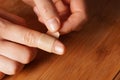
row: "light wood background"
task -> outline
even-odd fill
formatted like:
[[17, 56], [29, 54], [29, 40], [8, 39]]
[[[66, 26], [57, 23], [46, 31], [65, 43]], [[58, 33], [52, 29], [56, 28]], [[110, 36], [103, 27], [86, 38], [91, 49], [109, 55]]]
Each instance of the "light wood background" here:
[[[8, 76], [3, 79], [4, 80], [120, 80], [120, 76], [119, 72], [120, 68], [120, 0], [84, 0], [86, 5], [86, 11], [89, 18], [88, 22], [86, 23], [81, 31], [72, 33], [61, 37], [61, 41], [65, 44], [67, 48], [67, 52], [62, 56], [58, 56], [53, 54], [49, 54], [45, 52], [41, 51], [39, 51], [39, 53], [36, 59], [31, 63], [27, 65], [26, 66], [20, 73], [13, 76]], [[31, 8], [26, 5], [19, 0], [0, 0], [0, 8], [25, 18], [31, 27], [41, 31], [40, 27], [41, 25], [37, 20], [37, 19]]]

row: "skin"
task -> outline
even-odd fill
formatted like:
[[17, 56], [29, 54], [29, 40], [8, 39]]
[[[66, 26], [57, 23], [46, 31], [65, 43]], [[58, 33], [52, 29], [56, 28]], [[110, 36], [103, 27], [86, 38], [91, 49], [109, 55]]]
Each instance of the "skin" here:
[[[5, 74], [9, 75], [13, 75], [17, 73], [23, 68], [25, 64], [27, 64], [33, 60], [35, 58], [37, 50], [36, 49], [36, 48], [40, 48], [41, 50], [41, 46], [46, 45], [49, 41], [45, 40], [44, 42], [41, 42], [41, 38], [40, 38], [43, 33], [35, 31], [30, 29], [23, 25], [25, 25], [26, 25], [24, 19], [21, 18], [12, 14], [8, 13], [4, 11], [0, 10], [0, 77], [1, 79], [4, 75]], [[50, 37], [50, 38], [54, 39], [54, 42], [50, 48], [52, 53], [59, 54], [57, 55], [62, 55], [64, 52], [65, 48], [63, 44], [61, 42], [54, 38]], [[61, 51], [59, 50], [57, 51], [56, 47], [61, 49]], [[40, 45], [39, 43], [40, 42], [44, 45]], [[45, 50], [47, 51], [48, 50], [44, 49]], [[20, 25], [21, 23], [22, 25]], [[44, 35], [46, 35], [45, 33]], [[6, 65], [7, 63], [7, 67]]]
[[[36, 48], [40, 48], [41, 45], [37, 45], [39, 44], [40, 37], [42, 33], [40, 32], [35, 31], [28, 28], [26, 28], [25, 20], [19, 17], [1, 10], [0, 11], [0, 77], [1, 79], [4, 75], [5, 74], [9, 75], [13, 75], [19, 72], [24, 66], [24, 65], [28, 63], [34, 59], [36, 54]], [[41, 23], [45, 24], [49, 31], [53, 33], [55, 32], [59, 32], [62, 34], [64, 34], [81, 29], [81, 25], [87, 20], [85, 12], [84, 0], [22, 0], [26, 3], [33, 7], [34, 12], [35, 12], [38, 17], [38, 19]], [[64, 53], [65, 49], [64, 45], [58, 40], [56, 38], [52, 46], [50, 47], [51, 51], [51, 52], [56, 54], [61, 55]], [[48, 42], [46, 39], [46, 43]], [[5, 65], [7, 64], [8, 66]]]
[[[24, 2], [33, 7], [34, 12], [35, 12], [38, 17], [38, 20], [44, 24], [45, 24], [49, 31], [53, 32], [57, 32], [58, 30], [61, 34], [65, 34], [73, 31], [79, 31], [81, 28], [80, 24], [81, 25], [87, 21], [87, 17], [85, 11], [85, 7], [84, 0], [23, 0]], [[54, 23], [57, 22], [57, 24]], [[52, 28], [51, 26], [52, 24]]]

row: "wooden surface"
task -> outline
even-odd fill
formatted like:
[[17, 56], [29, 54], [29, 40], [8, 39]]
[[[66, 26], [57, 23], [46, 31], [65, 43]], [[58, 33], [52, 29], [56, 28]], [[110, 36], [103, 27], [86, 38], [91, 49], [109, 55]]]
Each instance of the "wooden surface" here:
[[[41, 51], [39, 51], [39, 53], [36, 59], [31, 63], [27, 65], [26, 66], [20, 73], [13, 76], [8, 76], [3, 79], [4, 80], [120, 80], [119, 72], [120, 68], [120, 0], [85, 0], [86, 7], [86, 11], [89, 18], [88, 22], [85, 24], [83, 29], [79, 32], [75, 32], [61, 37], [61, 41], [65, 44], [67, 48], [67, 52], [62, 56], [58, 56], [53, 54], [49, 54], [45, 52]], [[31, 8], [22, 3], [21, 0], [0, 0], [0, 8], [2, 8], [5, 10], [18, 15], [25, 18], [27, 20], [28, 24], [32, 26], [32, 27], [36, 26], [35, 29], [37, 30], [41, 30], [39, 29], [41, 25], [38, 23], [36, 18]]]

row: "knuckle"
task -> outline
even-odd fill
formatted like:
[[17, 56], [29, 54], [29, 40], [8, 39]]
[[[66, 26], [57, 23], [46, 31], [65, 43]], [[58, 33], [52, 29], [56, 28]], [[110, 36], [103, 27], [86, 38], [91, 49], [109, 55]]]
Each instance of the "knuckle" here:
[[35, 40], [34, 33], [31, 31], [29, 31], [25, 33], [24, 38], [24, 42], [28, 44], [30, 46], [32, 46], [33, 45], [35, 41], [33, 40]]
[[42, 9], [44, 14], [45, 12], [46, 14], [49, 13], [49, 6], [47, 5], [48, 6], [45, 5], [44, 4]]
[[79, 20], [77, 24], [79, 25], [77, 26], [75, 27], [79, 27], [81, 24], [81, 26], [87, 22], [88, 20], [88, 19], [87, 15], [83, 12], [78, 12], [77, 14], [76, 12], [76, 17], [79, 17], [77, 19]]
[[86, 22], [88, 18], [87, 14], [85, 14], [87, 13], [83, 11], [79, 11], [78, 14], [82, 19], [83, 22]]
[[88, 18], [86, 11], [82, 10], [77, 11], [75, 13], [76, 15], [84, 20], [87, 20], [87, 16]]
[[13, 63], [9, 66], [9, 73], [7, 74], [12, 75], [13, 75], [19, 72], [21, 69], [20, 67], [22, 67], [20, 63], [15, 63], [17, 62]]
[[25, 57], [22, 63], [24, 64], [28, 64], [31, 60], [33, 56], [31, 52], [29, 50], [26, 54], [25, 52], [25, 56], [24, 54]]
[[83, 21], [86, 22], [87, 22], [88, 18], [86, 14], [83, 14]]
[[27, 64], [32, 61], [35, 57], [37, 53], [37, 50], [33, 48], [27, 48], [25, 52], [24, 51], [24, 56], [22, 61], [21, 62], [21, 63], [26, 64]]

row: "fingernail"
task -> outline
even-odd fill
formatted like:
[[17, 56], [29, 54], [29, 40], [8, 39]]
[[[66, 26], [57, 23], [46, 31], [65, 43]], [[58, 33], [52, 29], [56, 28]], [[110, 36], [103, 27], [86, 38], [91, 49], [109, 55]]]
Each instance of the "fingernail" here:
[[60, 37], [60, 33], [58, 32], [52, 33], [54, 32], [47, 31], [47, 34], [54, 37], [58, 39]]
[[65, 48], [63, 44], [57, 40], [56, 39], [54, 46], [55, 44], [54, 49], [54, 53], [58, 54], [59, 55], [63, 55], [65, 50]]
[[49, 31], [54, 32], [58, 31], [58, 30], [60, 27], [60, 23], [58, 19], [56, 18], [54, 18], [47, 21], [47, 26], [49, 30]]

